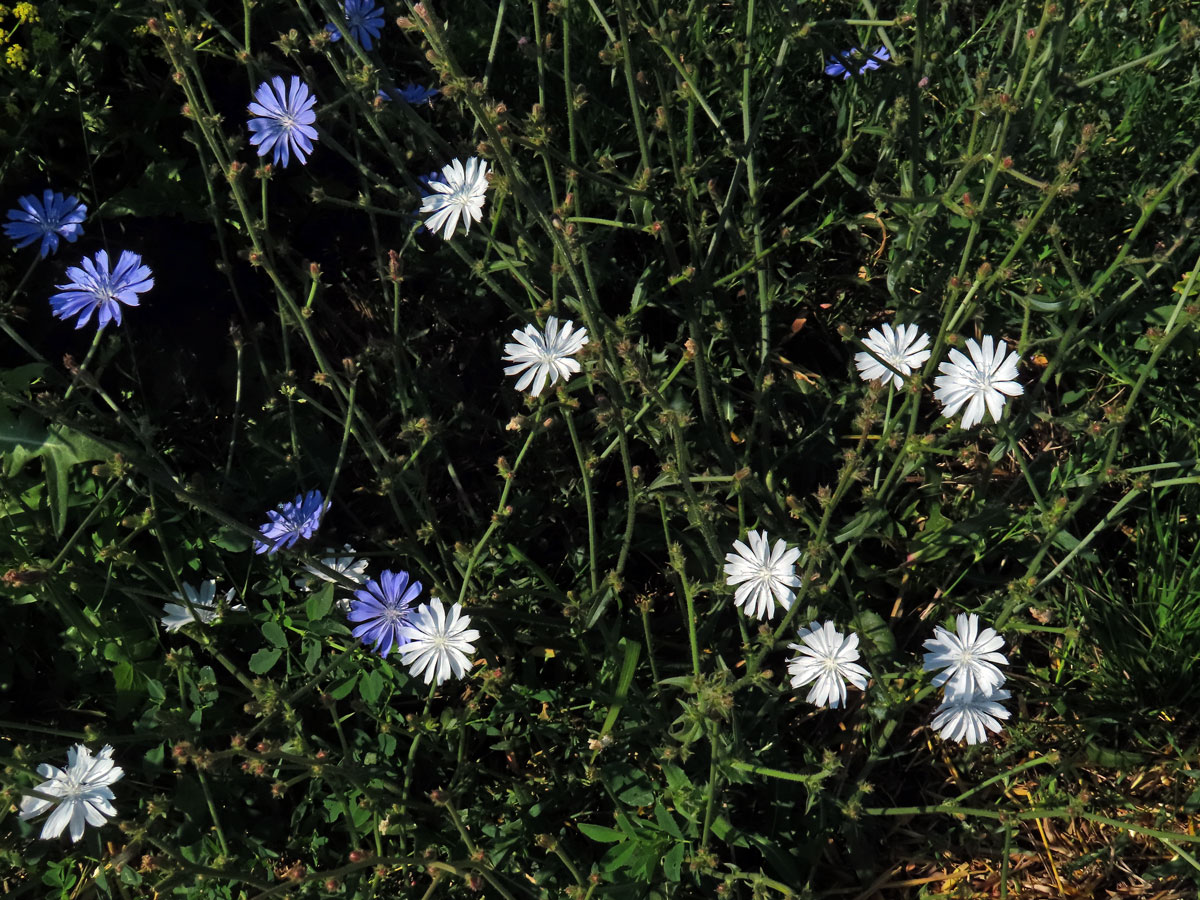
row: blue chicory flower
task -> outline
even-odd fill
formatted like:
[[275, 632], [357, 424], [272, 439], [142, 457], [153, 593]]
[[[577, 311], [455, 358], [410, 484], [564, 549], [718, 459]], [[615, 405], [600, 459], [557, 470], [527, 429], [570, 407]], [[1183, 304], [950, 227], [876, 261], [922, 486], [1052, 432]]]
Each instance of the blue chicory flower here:
[[57, 285], [61, 292], [49, 298], [54, 316], [64, 320], [75, 315], [79, 316], [75, 328], [80, 328], [88, 322], [95, 311], [99, 310], [97, 318], [98, 328], [103, 328], [113, 319], [119, 326], [122, 322], [121, 305], [139, 306], [138, 294], [149, 291], [154, 285], [151, 268], [142, 264], [141, 255], [128, 251], [123, 251], [114, 270], [110, 271], [109, 257], [104, 249], [95, 254], [94, 260], [83, 258], [81, 267], [69, 267], [66, 273], [70, 283]]
[[347, 616], [351, 622], [361, 623], [351, 633], [365, 644], [374, 644], [374, 649], [382, 657], [386, 657], [392, 648], [403, 646], [407, 641], [400, 630], [410, 623], [410, 607], [422, 590], [421, 582], [411, 580], [408, 572], [387, 570], [382, 573], [378, 582], [372, 579], [361, 589], [356, 591]]
[[267, 511], [269, 521], [258, 528], [268, 541], [254, 540], [255, 554], [273, 554], [280, 549], [291, 547], [301, 538], [310, 539], [319, 527], [322, 516], [331, 505], [324, 500], [320, 490], [313, 490], [305, 494], [297, 495], [294, 501], [280, 504], [277, 510]]
[[[852, 69], [857, 65], [855, 58], [861, 55], [858, 48], [853, 47], [848, 50], [839, 52], [830, 57], [824, 70], [825, 74], [835, 77], [840, 76], [847, 80], [853, 74]], [[885, 46], [881, 46], [878, 50], [871, 54], [863, 65], [857, 69], [857, 74], [862, 75], [868, 71], [878, 69], [882, 63], [890, 60], [890, 54]]]
[[388, 91], [379, 91], [379, 97], [384, 100], [398, 99], [415, 106], [428, 102], [432, 106], [432, 99], [441, 93], [438, 88], [429, 88], [410, 82], [404, 87]]
[[81, 224], [87, 216], [87, 207], [75, 197], [45, 189], [41, 202], [32, 194], [19, 198], [18, 202], [22, 209], [10, 209], [6, 215], [11, 221], [3, 226], [7, 236], [16, 241], [18, 250], [41, 238], [41, 258], [58, 250], [60, 236], [73, 244], [82, 233]]
[[[346, 0], [343, 7], [346, 25], [354, 39], [367, 51], [373, 50], [373, 40], [379, 39], [384, 21], [383, 7], [374, 6], [374, 0]], [[330, 34], [330, 40], [336, 42], [341, 40], [343, 35], [338, 25], [330, 23], [324, 27]]]
[[261, 157], [274, 150], [274, 164], [288, 166], [292, 152], [301, 164], [306, 164], [307, 156], [313, 150], [312, 142], [318, 139], [318, 134], [312, 126], [317, 117], [312, 109], [316, 102], [307, 85], [297, 76], [292, 76], [288, 87], [280, 76], [274, 76], [271, 81], [260, 84], [255, 93], [255, 100], [248, 107], [250, 113], [257, 118], [251, 118], [248, 123], [252, 134], [250, 141]]

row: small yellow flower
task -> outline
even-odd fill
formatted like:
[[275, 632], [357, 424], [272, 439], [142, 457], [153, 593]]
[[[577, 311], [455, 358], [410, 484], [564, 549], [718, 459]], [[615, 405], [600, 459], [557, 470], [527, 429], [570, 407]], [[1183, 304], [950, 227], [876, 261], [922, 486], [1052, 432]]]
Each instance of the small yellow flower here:
[[7, 64], [14, 69], [26, 70], [28, 66], [27, 55], [24, 49], [19, 45], [15, 44], [8, 48], [5, 57]]
[[29, 23], [40, 21], [37, 9], [32, 3], [26, 2], [20, 2], [11, 10], [18, 20], [22, 22]]

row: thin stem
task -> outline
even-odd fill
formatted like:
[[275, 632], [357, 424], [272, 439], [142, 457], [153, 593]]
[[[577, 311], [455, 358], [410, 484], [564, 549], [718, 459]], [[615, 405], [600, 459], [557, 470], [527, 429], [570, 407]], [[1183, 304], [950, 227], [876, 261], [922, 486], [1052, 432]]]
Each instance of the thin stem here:
[[588, 526], [590, 584], [593, 596], [598, 591], [598, 561], [596, 545], [596, 520], [587, 462], [569, 409], [564, 407], [562, 411], [579, 464], [586, 507]]
[[532, 428], [509, 473], [506, 475], [500, 498], [490, 524], [470, 554], [460, 589], [458, 601], [460, 604], [465, 600], [472, 573], [487, 543], [505, 516], [505, 512], [508, 496], [520, 465], [531, 446], [538, 429]]

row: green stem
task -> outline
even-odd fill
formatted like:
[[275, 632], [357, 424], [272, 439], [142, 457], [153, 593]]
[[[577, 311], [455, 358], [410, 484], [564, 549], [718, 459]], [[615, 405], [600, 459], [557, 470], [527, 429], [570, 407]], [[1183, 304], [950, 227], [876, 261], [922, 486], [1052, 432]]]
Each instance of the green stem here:
[[564, 407], [562, 411], [579, 464], [586, 508], [588, 527], [590, 583], [592, 595], [595, 595], [598, 589], [598, 561], [596, 543], [596, 521], [587, 463], [570, 410]]
[[463, 577], [458, 599], [460, 604], [465, 600], [471, 577], [481, 555], [492, 535], [504, 517], [509, 493], [513, 482], [522, 462], [531, 446], [538, 430], [536, 426], [530, 430], [525, 442], [504, 482], [500, 498], [490, 524], [471, 552]]

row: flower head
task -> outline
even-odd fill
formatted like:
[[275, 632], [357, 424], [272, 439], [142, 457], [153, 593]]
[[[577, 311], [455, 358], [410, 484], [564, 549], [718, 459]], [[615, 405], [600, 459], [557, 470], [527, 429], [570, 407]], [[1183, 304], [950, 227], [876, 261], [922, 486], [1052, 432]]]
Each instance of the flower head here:
[[[824, 70], [825, 74], [835, 77], [842, 76], [844, 80], [850, 78], [855, 68], [858, 64], [856, 60], [861, 54], [858, 48], [854, 47], [844, 51], [840, 51], [829, 58]], [[864, 64], [857, 68], [857, 74], [862, 75], [868, 71], [878, 69], [882, 63], [890, 60], [890, 53], [884, 45], [869, 56]]]
[[461, 216], [466, 232], [470, 230], [471, 221], [481, 221], [487, 186], [487, 162], [472, 156], [464, 167], [460, 160], [456, 159], [442, 169], [440, 180], [428, 182], [428, 186], [433, 192], [422, 197], [421, 213], [432, 213], [425, 223], [431, 232], [441, 230], [443, 239], [448, 241], [453, 234]]
[[378, 581], [368, 580], [363, 589], [355, 591], [355, 599], [351, 602], [348, 617], [350, 621], [360, 623], [352, 631], [353, 635], [365, 644], [372, 644], [381, 657], [386, 657], [394, 645], [401, 647], [405, 644], [404, 628], [412, 620], [410, 606], [422, 590], [422, 583], [410, 580], [409, 572], [385, 570]]
[[929, 652], [924, 655], [924, 671], [944, 670], [933, 678], [933, 686], [940, 686], [949, 682], [947, 692], [971, 694], [977, 692], [988, 693], [1003, 684], [1005, 677], [996, 664], [1008, 664], [1005, 656], [998, 651], [1005, 641], [991, 627], [980, 628], [977, 614], [959, 614], [956, 619], [956, 634], [936, 625], [934, 638], [925, 641], [924, 645]]
[[[355, 558], [353, 547], [346, 543], [343, 548], [348, 555], [340, 556], [328, 556], [321, 559], [320, 563], [327, 568], [332, 570], [343, 578], [361, 585], [368, 581], [367, 573], [368, 560]], [[295, 579], [295, 586], [299, 589], [309, 591], [317, 590], [319, 582], [338, 584], [337, 580], [311, 565], [305, 565], [304, 568], [308, 575], [301, 575]], [[340, 598], [335, 601], [335, 606], [344, 613], [349, 611], [351, 602], [348, 598]], [[331, 548], [327, 553], [336, 553]]]
[[[325, 554], [331, 554], [320, 559], [321, 565], [343, 577], [358, 584], [364, 584], [368, 579], [366, 575], [368, 560], [356, 558], [354, 549], [348, 544], [344, 544], [343, 549], [346, 555], [338, 556], [336, 550], [327, 547]], [[297, 589], [309, 591], [318, 590], [318, 581], [337, 584], [337, 580], [314, 566], [305, 565], [304, 569], [308, 574], [297, 577], [294, 582]]]
[[990, 691], [975, 691], [963, 692], [947, 689], [945, 699], [936, 712], [932, 724], [935, 731], [939, 731], [943, 741], [965, 741], [969, 744], [981, 743], [988, 739], [988, 731], [998, 733], [1003, 727], [998, 719], [1008, 719], [1011, 713], [1001, 705], [1001, 701], [1010, 699], [1011, 693], [1001, 688], [996, 688]]
[[95, 758], [84, 744], [77, 744], [68, 753], [68, 767], [64, 770], [45, 764], [38, 765], [38, 773], [47, 780], [37, 786], [36, 790], [40, 793], [57, 797], [57, 802], [29, 795], [22, 798], [20, 806], [20, 820], [26, 820], [35, 817], [51, 807], [56, 807], [44, 824], [40, 835], [42, 839], [56, 839], [69, 824], [71, 841], [77, 842], [82, 835], [86, 823], [98, 827], [117, 814], [112, 802], [114, 795], [108, 786], [121, 779], [124, 774], [123, 768], [114, 765], [112, 758], [113, 748], [106, 744]]
[[451, 677], [460, 678], [469, 670], [474, 647], [471, 642], [479, 639], [479, 632], [469, 628], [470, 616], [461, 615], [461, 606], [456, 602], [447, 613], [440, 599], [434, 597], [430, 603], [418, 608], [410, 624], [403, 628], [403, 634], [407, 641], [400, 649], [402, 660], [414, 678], [424, 675], [424, 681], [427, 685], [435, 680], [438, 685]]
[[86, 324], [97, 309], [97, 326], [102, 329], [113, 319], [119, 326], [122, 321], [121, 304], [137, 307], [140, 303], [137, 295], [153, 289], [154, 283], [151, 268], [142, 264], [141, 255], [123, 250], [115, 269], [110, 271], [108, 254], [104, 249], [95, 254], [94, 260], [84, 258], [80, 267], [69, 267], [66, 273], [70, 283], [57, 285], [60, 291], [49, 299], [53, 314], [62, 320], [78, 314], [77, 329]]
[[[178, 631], [184, 626], [193, 622], [208, 624], [216, 617], [217, 611], [215, 600], [215, 580], [205, 580], [198, 590], [189, 583], [182, 583], [183, 591], [186, 596], [186, 604], [168, 603], [164, 605], [163, 612], [160, 616], [163, 626], [170, 632]], [[227, 606], [236, 594], [232, 587], [223, 598]], [[173, 596], [180, 600], [185, 599], [177, 592], [172, 592]], [[234, 607], [244, 609], [244, 606]]]
[[276, 76], [269, 82], [262, 82], [255, 92], [255, 102], [250, 103], [248, 108], [253, 117], [248, 122], [252, 135], [249, 142], [258, 148], [256, 153], [263, 157], [274, 150], [273, 163], [286, 167], [290, 161], [290, 153], [294, 153], [298, 161], [304, 165], [313, 149], [312, 142], [319, 138], [313, 126], [316, 117], [313, 107], [317, 100], [298, 76], [291, 76], [290, 83], [286, 87], [283, 78]]
[[21, 209], [8, 210], [7, 216], [11, 221], [3, 226], [7, 236], [16, 241], [17, 248], [22, 248], [41, 238], [40, 252], [42, 259], [58, 249], [60, 236], [73, 244], [82, 233], [81, 224], [87, 216], [87, 207], [75, 197], [45, 189], [41, 202], [32, 194], [17, 199]]
[[905, 377], [921, 367], [931, 357], [928, 348], [930, 337], [915, 325], [899, 325], [894, 328], [889, 323], [872, 329], [862, 343], [872, 352], [863, 351], [855, 354], [854, 361], [862, 379], [866, 381], [881, 380], [886, 384], [890, 378], [894, 388], [899, 391], [903, 386]]
[[774, 615], [776, 600], [786, 611], [796, 595], [792, 589], [801, 583], [795, 572], [795, 563], [801, 554], [798, 548], [788, 549], [784, 539], [779, 539], [771, 549], [766, 531], [748, 533], [749, 546], [739, 540], [734, 542], [734, 552], [726, 554], [725, 572], [728, 585], [738, 585], [734, 599], [735, 605], [743, 607], [745, 614], [765, 620]]
[[436, 88], [429, 88], [410, 82], [404, 87], [392, 90], [379, 92], [379, 97], [385, 101], [396, 99], [401, 100], [413, 106], [417, 106], [427, 103], [432, 104], [432, 99], [440, 94], [440, 90]]
[[573, 358], [588, 341], [586, 328], [575, 330], [572, 320], [565, 321], [560, 331], [557, 318], [551, 315], [547, 320], [544, 334], [539, 332], [533, 324], [527, 325], [524, 331], [514, 330], [511, 335], [517, 343], [506, 343], [504, 360], [515, 364], [504, 368], [505, 375], [522, 374], [515, 387], [519, 392], [532, 385], [531, 395], [537, 397], [548, 382], [555, 385], [561, 376], [565, 383], [572, 375], [581, 371], [581, 364]]
[[861, 690], [866, 688], [869, 672], [855, 662], [859, 658], [857, 633], [844, 636], [838, 632], [832, 620], [821, 625], [815, 621], [798, 633], [801, 644], [791, 643], [788, 648], [798, 651], [798, 655], [788, 661], [788, 671], [791, 676], [791, 685], [794, 689], [815, 681], [805, 700], [815, 705], [836, 708], [846, 703], [846, 681]]
[[[354, 39], [367, 51], [373, 50], [373, 41], [379, 38], [384, 22], [383, 8], [374, 5], [374, 0], [346, 0], [343, 7], [346, 25]], [[330, 40], [335, 42], [341, 40], [342, 34], [337, 25], [329, 24], [325, 27], [330, 34]]]
[[255, 554], [267, 553], [272, 554], [282, 548], [292, 547], [300, 538], [310, 539], [319, 527], [322, 516], [331, 505], [323, 499], [322, 493], [317, 489], [304, 494], [298, 494], [294, 501], [280, 504], [277, 510], [267, 511], [268, 522], [260, 526], [259, 530], [269, 542], [254, 540]]
[[989, 335], [982, 338], [982, 346], [971, 338], [967, 343], [970, 359], [957, 349], [950, 349], [949, 360], [941, 363], [938, 371], [944, 374], [935, 377], [935, 398], [943, 404], [945, 417], [953, 416], [964, 404], [968, 404], [961, 423], [963, 430], [983, 421], [985, 408], [995, 422], [999, 422], [1007, 397], [1022, 395], [1025, 389], [1016, 381], [1019, 358], [1016, 353], [1008, 354], [1004, 344], [996, 341]]

